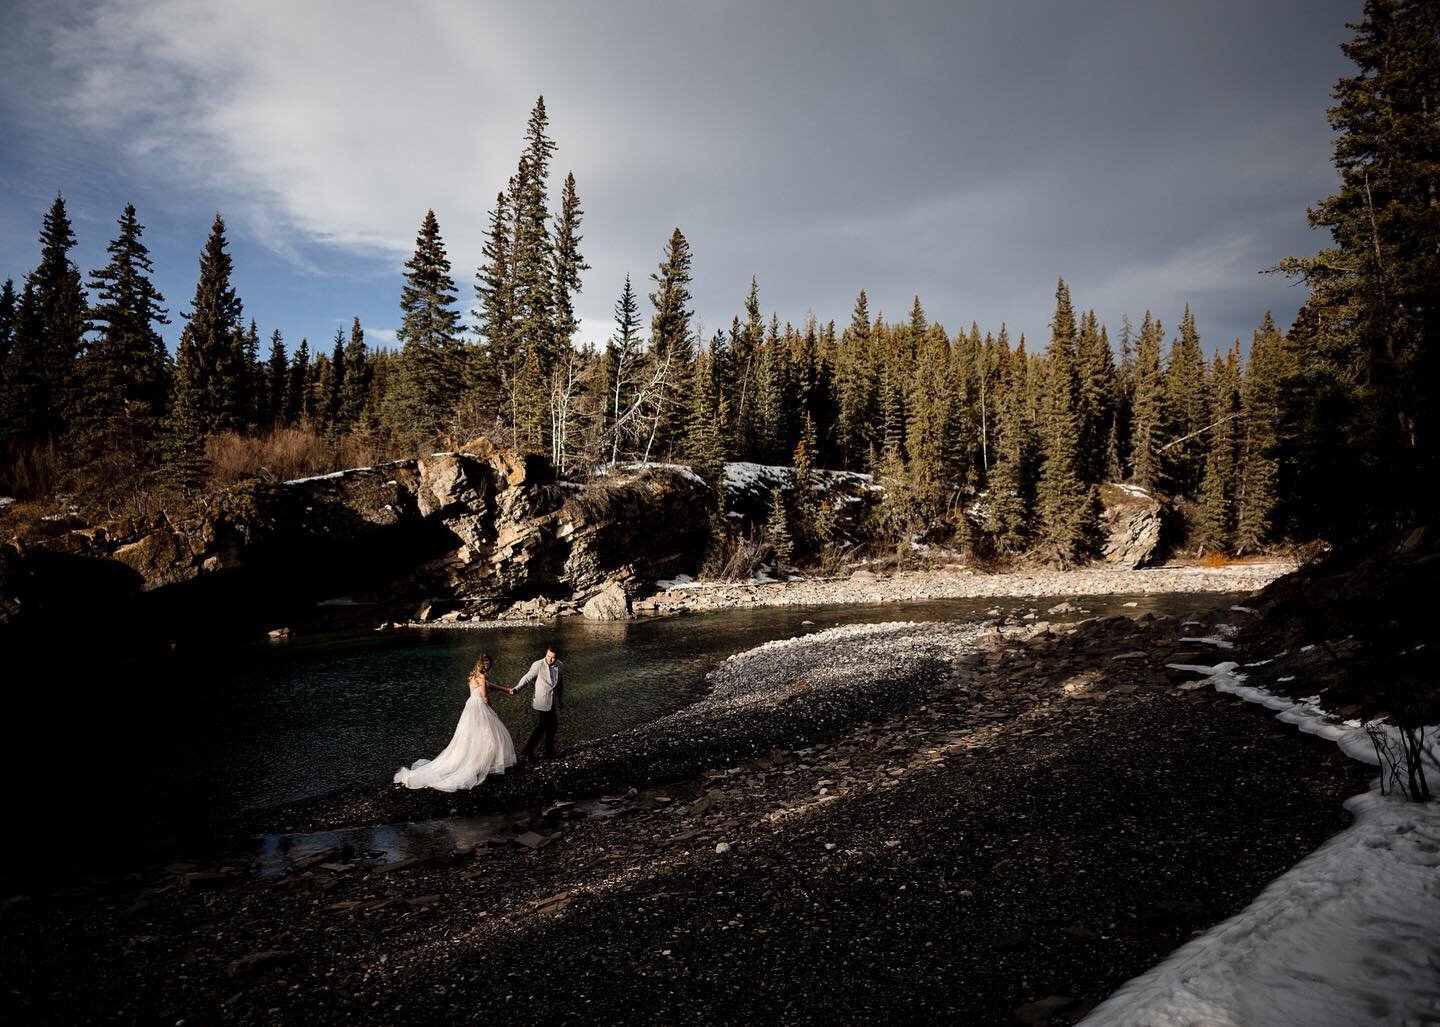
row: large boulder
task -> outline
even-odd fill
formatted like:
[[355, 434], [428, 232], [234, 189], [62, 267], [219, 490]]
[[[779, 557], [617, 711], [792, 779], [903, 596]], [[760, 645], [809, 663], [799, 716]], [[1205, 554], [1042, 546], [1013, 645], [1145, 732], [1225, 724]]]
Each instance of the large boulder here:
[[617, 621], [626, 619], [629, 615], [629, 602], [624, 589], [617, 585], [610, 585], [590, 599], [581, 610], [586, 619], [600, 621]]
[[1140, 487], [1128, 484], [1108, 483], [1101, 487], [1102, 525], [1105, 537], [1103, 555], [1106, 561], [1132, 569], [1150, 566], [1161, 562], [1166, 552], [1169, 506], [1164, 499]]

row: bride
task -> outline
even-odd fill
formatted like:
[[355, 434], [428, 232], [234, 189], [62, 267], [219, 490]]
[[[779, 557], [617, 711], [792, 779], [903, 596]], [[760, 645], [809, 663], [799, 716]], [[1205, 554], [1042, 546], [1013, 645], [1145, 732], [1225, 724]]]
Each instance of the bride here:
[[448, 792], [473, 788], [491, 773], [501, 773], [516, 763], [516, 753], [511, 736], [498, 716], [489, 706], [488, 677], [492, 659], [483, 653], [478, 659], [468, 678], [469, 694], [450, 744], [432, 760], [419, 759], [409, 768], [402, 767], [395, 775], [394, 782], [412, 789], [431, 788]]

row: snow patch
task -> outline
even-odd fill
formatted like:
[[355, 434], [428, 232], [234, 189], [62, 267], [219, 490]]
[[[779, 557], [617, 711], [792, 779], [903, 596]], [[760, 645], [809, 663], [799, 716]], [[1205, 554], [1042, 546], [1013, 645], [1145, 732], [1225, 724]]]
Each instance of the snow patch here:
[[7, 507], [15, 502], [14, 498], [9, 496], [0, 496], [0, 509]]
[[703, 485], [707, 483], [690, 467], [682, 464], [651, 462], [637, 462], [621, 465], [621, 469], [628, 471], [641, 471], [653, 469], [663, 469], [679, 474], [682, 478]]
[[1183, 637], [1178, 640], [1182, 643], [1199, 644], [1210, 645], [1222, 649], [1234, 649], [1234, 643], [1226, 639], [1217, 637]]
[[[1196, 1024], [1355, 1024], [1432, 1023], [1440, 1019], [1440, 979], [1435, 928], [1440, 922], [1440, 802], [1413, 803], [1396, 794], [1381, 795], [1377, 781], [1369, 791], [1345, 801], [1355, 822], [1271, 883], [1248, 908], [1177, 950], [1157, 967], [1123, 985], [1082, 1022], [1109, 1027], [1177, 1027]], [[1278, 711], [1278, 718], [1304, 731], [1336, 742], [1349, 757], [1378, 766], [1374, 747], [1362, 726], [1353, 721], [1338, 723], [1315, 702], [1292, 700], [1247, 684], [1234, 662], [1208, 667], [1172, 665], [1208, 675], [1216, 689]], [[1423, 759], [1432, 782], [1440, 772], [1440, 731], [1428, 727]]]
[[309, 483], [318, 481], [339, 479], [349, 473], [349, 469], [329, 473], [307, 477], [294, 479], [283, 482], [284, 485], [295, 485]]

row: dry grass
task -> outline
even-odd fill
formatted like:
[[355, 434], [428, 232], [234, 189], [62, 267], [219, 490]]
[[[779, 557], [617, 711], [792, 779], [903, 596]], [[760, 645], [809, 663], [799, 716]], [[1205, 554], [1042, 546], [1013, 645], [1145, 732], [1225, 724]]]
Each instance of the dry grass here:
[[721, 538], [713, 540], [704, 565], [699, 573], [701, 580], [726, 582], [747, 581], [755, 577], [764, 563], [773, 557], [773, 548], [754, 530], [747, 536], [726, 532]]
[[1229, 566], [1231, 560], [1229, 556], [1220, 552], [1211, 552], [1203, 555], [1198, 558], [1196, 562], [1197, 566], [1210, 569], [1217, 569]]
[[58, 447], [52, 442], [38, 443], [10, 443], [0, 451], [0, 495], [12, 497], [18, 501], [42, 499], [54, 495], [60, 483], [62, 471], [61, 457]]
[[281, 481], [327, 473], [358, 466], [367, 466], [395, 458], [390, 452], [349, 434], [330, 440], [307, 424], [296, 427], [280, 427], [260, 436], [246, 436], [233, 432], [217, 434], [207, 439], [206, 454], [210, 464], [212, 485], [221, 487], [256, 478], [269, 481]]
[[648, 472], [633, 479], [611, 480], [603, 478], [592, 478], [583, 489], [567, 492], [562, 509], [562, 519], [574, 522], [584, 521], [595, 523], [622, 519], [631, 510], [644, 508], [650, 492]]

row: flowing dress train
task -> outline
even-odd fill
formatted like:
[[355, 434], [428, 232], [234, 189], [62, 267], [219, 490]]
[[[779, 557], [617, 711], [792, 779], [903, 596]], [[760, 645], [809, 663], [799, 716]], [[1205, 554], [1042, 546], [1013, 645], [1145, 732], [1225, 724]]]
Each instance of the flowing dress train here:
[[512, 738], [499, 717], [481, 697], [480, 691], [475, 689], [467, 700], [450, 743], [433, 760], [419, 759], [411, 767], [398, 769], [393, 782], [413, 789], [430, 788], [448, 792], [473, 788], [491, 773], [499, 774], [516, 763], [516, 753]]

